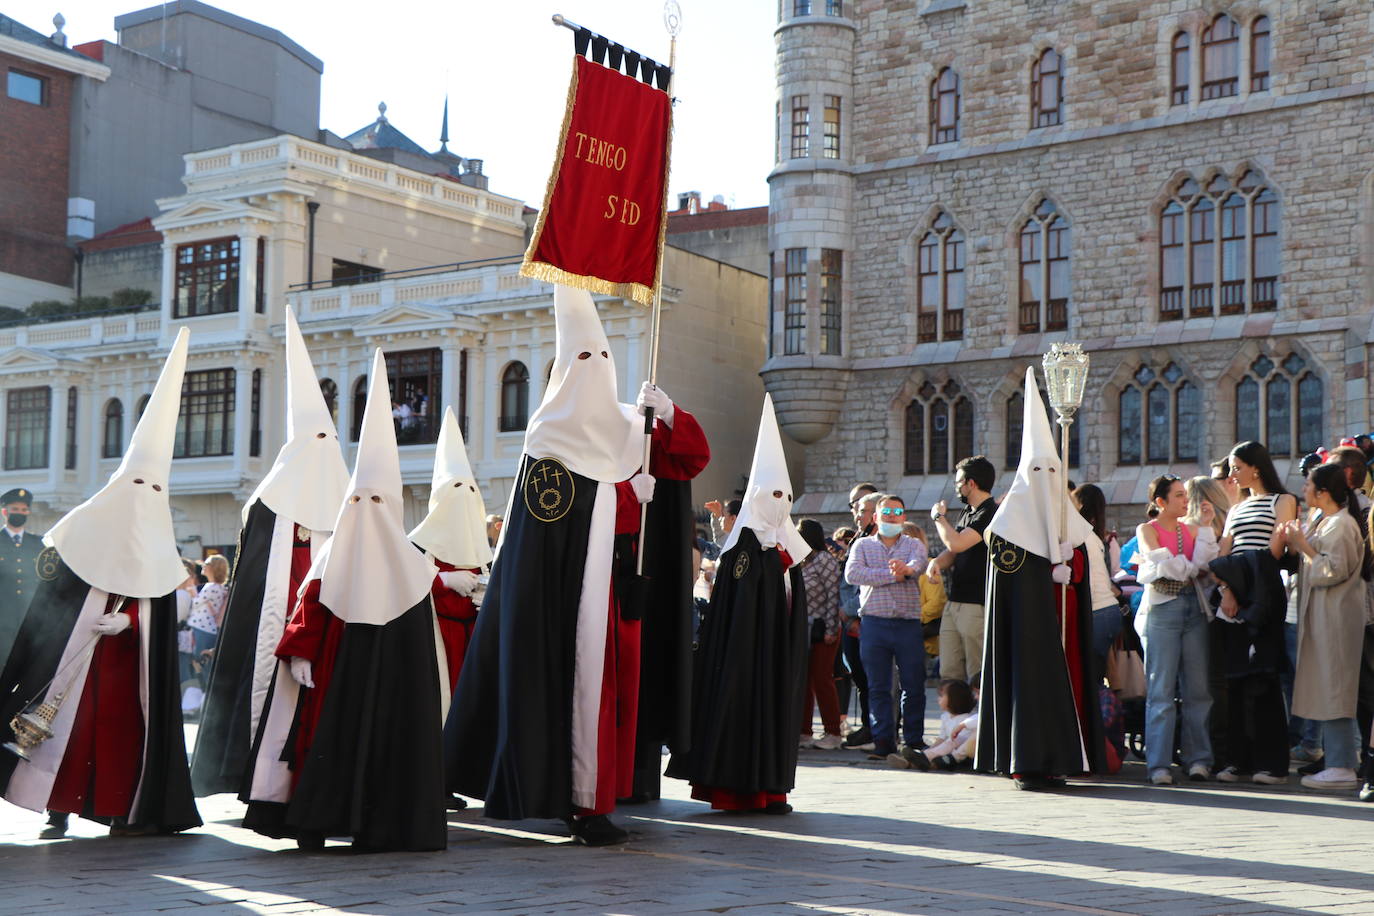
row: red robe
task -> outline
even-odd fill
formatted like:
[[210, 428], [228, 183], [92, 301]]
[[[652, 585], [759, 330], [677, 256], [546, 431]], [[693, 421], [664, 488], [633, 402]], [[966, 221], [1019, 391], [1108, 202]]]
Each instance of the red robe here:
[[[450, 695], [455, 690], [466, 650], [477, 615], [477, 608], [470, 596], [462, 596], [444, 585], [437, 574], [430, 590], [447, 661]], [[440, 572], [456, 571], [457, 567], [431, 556]], [[463, 569], [474, 574], [481, 574], [481, 568], [470, 567]]]
[[[741, 792], [725, 788], [702, 786], [691, 783], [691, 797], [695, 800], [709, 803], [713, 809], [732, 811], [747, 811], [760, 810], [774, 803], [787, 803], [787, 793], [755, 792]], [[785, 580], [793, 563], [788, 553], [779, 546], [778, 549], [784, 572]], [[790, 596], [790, 588], [786, 591]]]
[[[64, 755], [52, 787], [47, 807], [53, 811], [101, 817], [127, 817], [131, 810], [142, 767], [144, 735], [144, 713], [140, 697], [140, 642], [137, 598], [126, 598], [118, 609], [130, 617], [131, 627], [116, 635], [98, 638]], [[111, 612], [116, 596], [109, 596], [105, 613]]]
[[297, 721], [291, 768], [293, 788], [312, 744], [332, 674], [334, 662], [346, 625], [319, 602], [321, 579], [310, 580], [286, 625], [275, 655], [289, 664], [291, 657], [308, 659], [312, 664], [311, 678], [314, 688], [301, 688], [300, 711]]
[[[1083, 657], [1079, 627], [1078, 598], [1077, 587], [1083, 580], [1087, 568], [1083, 553], [1075, 549], [1068, 561], [1070, 569], [1070, 582], [1068, 586], [1053, 585], [1053, 597], [1056, 619], [1060, 625], [1063, 636], [1063, 645], [1081, 733], [1085, 741], [1092, 732], [1088, 729], [1089, 702], [1098, 703], [1098, 698], [1085, 695], [1084, 686], [1086, 682], [1081, 662]], [[1061, 607], [1061, 596], [1064, 592], [1066, 603]], [[1063, 622], [1066, 613], [1067, 625]]]
[[[640, 661], [640, 621], [622, 619], [613, 586], [610, 593], [607, 640], [599, 716], [596, 803], [593, 808], [577, 808], [577, 813], [584, 815], [609, 814], [615, 807], [616, 799], [630, 796], [633, 792], [635, 739], [638, 714]], [[709, 447], [704, 433], [692, 414], [675, 407], [672, 427], [658, 421], [654, 428], [651, 446], [650, 476], [671, 480], [690, 480], [697, 476], [709, 461]], [[627, 480], [616, 484], [616, 535], [635, 535], [640, 531], [641, 506]]]

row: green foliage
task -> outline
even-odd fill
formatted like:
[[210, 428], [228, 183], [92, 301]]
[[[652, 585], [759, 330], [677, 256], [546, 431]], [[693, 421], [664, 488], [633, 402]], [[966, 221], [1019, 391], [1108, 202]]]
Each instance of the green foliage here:
[[0, 322], [5, 322], [18, 321], [27, 317], [26, 311], [7, 306], [0, 306]]
[[73, 301], [70, 306], [70, 310], [77, 313], [98, 312], [109, 311], [111, 303], [110, 298], [105, 296], [83, 296]]
[[41, 300], [31, 303], [27, 310], [27, 316], [34, 318], [40, 318], [57, 315], [69, 314], [76, 310], [71, 302], [59, 300]]
[[145, 289], [123, 288], [113, 291], [109, 297], [111, 309], [120, 310], [137, 308], [152, 303], [153, 295], [151, 291]]

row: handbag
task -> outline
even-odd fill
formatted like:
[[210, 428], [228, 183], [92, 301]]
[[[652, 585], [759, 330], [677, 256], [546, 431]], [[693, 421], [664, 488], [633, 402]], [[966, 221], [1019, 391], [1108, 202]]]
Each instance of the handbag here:
[[1106, 664], [1108, 685], [1124, 700], [1144, 697], [1146, 693], [1146, 678], [1142, 655], [1136, 651], [1126, 649], [1120, 636], [1116, 640], [1108, 651]]

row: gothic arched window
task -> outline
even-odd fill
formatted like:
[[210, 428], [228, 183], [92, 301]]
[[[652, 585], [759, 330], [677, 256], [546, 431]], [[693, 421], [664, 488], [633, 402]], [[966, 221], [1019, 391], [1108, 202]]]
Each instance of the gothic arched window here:
[[501, 411], [498, 428], [501, 433], [526, 429], [528, 418], [529, 386], [530, 379], [528, 370], [522, 362], [514, 361], [504, 369], [501, 379]]
[[948, 474], [960, 459], [973, 456], [973, 405], [956, 381], [950, 380], [938, 387], [930, 381], [924, 383], [906, 409], [904, 437], [904, 475]]
[[917, 327], [919, 342], [959, 339], [963, 336], [963, 314], [965, 294], [965, 237], [945, 211], [939, 211], [918, 244], [917, 259]]
[[1255, 359], [1235, 387], [1235, 441], [1258, 441], [1264, 444], [1272, 456], [1283, 457], [1306, 454], [1321, 446], [1324, 438], [1324, 383], [1297, 353], [1290, 353], [1279, 362], [1264, 354]]
[[1141, 365], [1119, 395], [1118, 460], [1121, 465], [1152, 464], [1197, 461], [1200, 452], [1201, 410], [1200, 391], [1177, 364], [1171, 362], [1159, 372], [1147, 365]]
[[1032, 65], [1031, 78], [1031, 129], [1061, 124], [1063, 119], [1063, 71], [1062, 58], [1053, 48], [1045, 50]]
[[1032, 215], [1022, 226], [1019, 237], [1019, 293], [1018, 326], [1021, 333], [1066, 330], [1070, 287], [1070, 226], [1049, 200], [1043, 200]]

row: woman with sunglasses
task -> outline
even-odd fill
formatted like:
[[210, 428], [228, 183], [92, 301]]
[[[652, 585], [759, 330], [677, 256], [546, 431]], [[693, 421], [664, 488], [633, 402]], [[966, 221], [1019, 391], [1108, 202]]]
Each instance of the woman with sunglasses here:
[[1208, 646], [1203, 596], [1197, 583], [1198, 574], [1217, 553], [1216, 537], [1206, 518], [1200, 526], [1183, 521], [1189, 507], [1185, 484], [1173, 474], [1155, 478], [1148, 489], [1150, 521], [1137, 527], [1140, 563], [1138, 580], [1147, 587], [1135, 623], [1144, 643], [1147, 678], [1146, 721], [1146, 754], [1150, 783], [1159, 786], [1174, 784], [1170, 766], [1173, 759], [1177, 696], [1182, 699], [1182, 759], [1190, 780], [1207, 781], [1213, 761], [1207, 721], [1212, 702], [1208, 682]]

